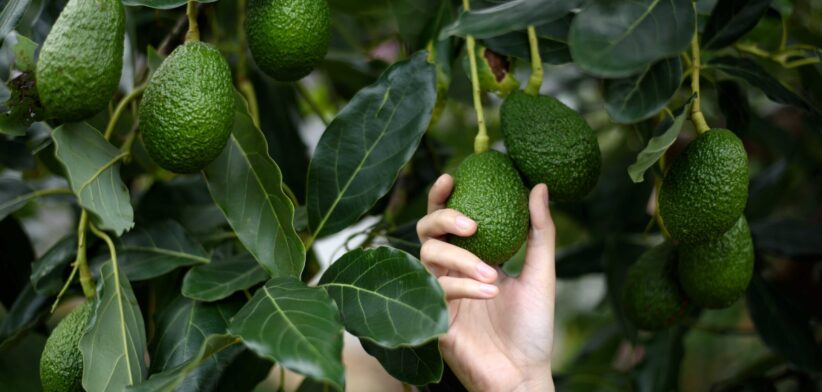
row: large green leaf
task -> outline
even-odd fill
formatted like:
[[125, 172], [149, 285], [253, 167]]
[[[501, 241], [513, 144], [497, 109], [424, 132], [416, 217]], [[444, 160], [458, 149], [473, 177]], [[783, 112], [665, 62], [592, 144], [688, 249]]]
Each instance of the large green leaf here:
[[[129, 6], [144, 6], [152, 8], [161, 9], [167, 9], [176, 8], [185, 5], [187, 2], [187, 0], [122, 0], [123, 4]], [[202, 3], [210, 3], [218, 1], [216, 0], [196, 0], [197, 2]]]
[[719, 49], [732, 44], [739, 38], [752, 29], [767, 10], [772, 0], [720, 0], [716, 4], [704, 28], [701, 39], [701, 46], [706, 49]]
[[754, 245], [758, 251], [780, 256], [799, 258], [807, 257], [817, 260], [822, 256], [822, 225], [788, 218], [789, 219], [775, 219], [756, 223], [751, 226], [751, 231], [754, 237]]
[[453, 35], [465, 36], [470, 34], [479, 39], [494, 37], [512, 31], [523, 30], [530, 25], [540, 25], [562, 17], [570, 11], [579, 6], [581, 0], [512, 0], [487, 8], [463, 12], [454, 23], [444, 28], [440, 34], [441, 38]]
[[682, 77], [682, 67], [679, 57], [671, 57], [649, 65], [640, 73], [630, 77], [618, 79], [609, 79], [604, 82], [604, 92], [605, 108], [613, 120], [618, 123], [629, 124], [650, 118], [664, 108], [680, 86]]
[[287, 276], [300, 277], [305, 261], [304, 245], [293, 227], [294, 207], [282, 189], [282, 178], [280, 170], [268, 154], [266, 141], [261, 131], [252, 123], [241, 97], [237, 95], [236, 111], [232, 135], [220, 156], [203, 170], [213, 199], [223, 212], [241, 242], [272, 277]]
[[307, 191], [307, 201], [309, 224], [315, 236], [334, 233], [353, 223], [372, 207], [377, 200], [388, 192], [402, 168], [413, 155], [429, 123], [436, 98], [434, 66], [426, 62], [426, 52], [418, 52], [408, 60], [396, 63], [386, 70], [375, 84], [361, 90], [355, 96], [330, 124], [321, 138], [309, 167]]
[[247, 346], [259, 355], [278, 362], [283, 367], [319, 380], [330, 382], [340, 391], [344, 388], [344, 369], [341, 361], [343, 334], [337, 308], [324, 289], [308, 287], [296, 278], [284, 277], [272, 279], [256, 292], [252, 298], [233, 319], [229, 329], [231, 333], [240, 337]]
[[[539, 26], [535, 28], [538, 39], [538, 46], [541, 58], [544, 63], [561, 64], [570, 62], [571, 58], [567, 42], [568, 33], [574, 14], [569, 13], [560, 18]], [[530, 60], [530, 45], [527, 32], [523, 30], [510, 32], [506, 34], [483, 40], [487, 47], [495, 52], [524, 59]]]
[[186, 297], [203, 301], [216, 301], [227, 297], [237, 291], [247, 289], [266, 280], [268, 275], [249, 253], [244, 253], [233, 257], [215, 258], [210, 264], [194, 267], [187, 272], [183, 281], [182, 294]]
[[91, 391], [122, 391], [126, 386], [140, 384], [148, 374], [145, 361], [146, 339], [145, 326], [141, 311], [128, 280], [110, 260], [101, 266], [96, 298], [93, 305], [94, 309], [89, 321], [89, 325], [80, 341], [79, 346], [82, 353], [84, 367], [82, 384], [85, 389]]
[[79, 204], [90, 212], [97, 226], [102, 229], [114, 231], [118, 236], [134, 226], [132, 205], [131, 207], [128, 189], [121, 179], [119, 172], [120, 164], [118, 156], [120, 152], [103, 138], [101, 133], [86, 123], [67, 123], [55, 129], [52, 134], [55, 145], [55, 154], [65, 168], [72, 190], [78, 198]]
[[41, 294], [53, 295], [58, 293], [63, 284], [63, 273], [65, 269], [76, 257], [77, 239], [76, 235], [72, 234], [61, 239], [44, 254], [32, 264], [32, 269], [30, 280], [34, 287], [35, 291]]
[[28, 330], [38, 324], [40, 320], [48, 316], [49, 297], [37, 293], [29, 283], [18, 295], [14, 303], [8, 310], [0, 325], [0, 352], [8, 346], [15, 342]]
[[443, 373], [443, 361], [439, 349], [439, 343], [436, 339], [417, 347], [401, 347], [393, 349], [384, 348], [366, 339], [360, 339], [362, 345], [366, 352], [377, 359], [388, 373], [404, 383], [419, 386], [439, 382]]
[[138, 227], [121, 238], [117, 247], [121, 270], [131, 281], [137, 281], [149, 279], [165, 274], [176, 268], [197, 264], [205, 264], [209, 262], [208, 254], [202, 246], [188, 236], [180, 224], [174, 221], [165, 221], [146, 227]]
[[628, 167], [628, 173], [634, 183], [639, 183], [644, 181], [644, 173], [651, 167], [664, 155], [667, 150], [676, 140], [680, 132], [683, 125], [690, 115], [690, 110], [693, 99], [693, 95], [682, 108], [677, 110], [674, 114], [673, 121], [667, 120], [661, 123], [654, 132], [654, 136], [649, 140], [645, 148], [638, 154], [635, 162]]
[[443, 291], [434, 277], [424, 267], [421, 262], [405, 252], [387, 247], [380, 247], [368, 250], [356, 249], [348, 252], [330, 266], [320, 279], [319, 285], [327, 290], [340, 308], [342, 319], [348, 331], [359, 337], [369, 339], [385, 347], [412, 346], [421, 344], [447, 332], [448, 324], [448, 314]]
[[585, 71], [596, 76], [610, 78], [626, 77], [641, 71], [649, 64], [661, 59], [675, 56], [688, 48], [695, 30], [696, 16], [691, 0], [642, 0], [626, 2], [617, 2], [609, 0], [594, 0], [574, 18], [569, 35], [569, 43], [573, 59], [578, 66]]
[[5, 5], [0, 15], [0, 43], [14, 29], [31, 2], [31, 0], [9, 0]]
[[37, 197], [37, 195], [31, 187], [23, 181], [15, 178], [6, 177], [0, 179], [0, 220], [5, 219], [7, 216], [23, 207], [28, 201]]

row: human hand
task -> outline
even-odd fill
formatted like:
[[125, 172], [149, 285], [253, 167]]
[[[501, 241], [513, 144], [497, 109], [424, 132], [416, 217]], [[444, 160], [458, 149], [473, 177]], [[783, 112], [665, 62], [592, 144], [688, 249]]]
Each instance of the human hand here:
[[453, 188], [453, 179], [446, 174], [437, 180], [429, 193], [428, 202], [428, 214], [417, 223], [417, 231], [421, 244], [421, 260], [438, 279], [446, 294], [450, 317], [450, 325], [447, 335], [440, 339], [440, 348], [446, 361], [466, 388], [472, 391], [553, 391], [551, 360], [553, 341], [555, 290], [555, 229], [548, 206], [548, 189], [543, 183], [533, 188], [530, 194], [529, 206], [531, 222], [524, 265], [518, 278], [507, 277], [498, 269], [486, 264], [473, 254], [447, 242], [447, 235], [470, 236], [476, 231], [476, 223], [454, 210], [445, 208], [445, 204]]

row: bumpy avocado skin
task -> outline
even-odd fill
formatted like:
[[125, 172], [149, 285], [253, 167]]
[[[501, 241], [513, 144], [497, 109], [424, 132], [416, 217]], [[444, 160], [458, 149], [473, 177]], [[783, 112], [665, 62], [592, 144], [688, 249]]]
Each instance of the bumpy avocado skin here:
[[657, 330], [665, 328], [675, 323], [684, 311], [687, 300], [677, 281], [676, 274], [676, 253], [674, 247], [669, 243], [664, 243], [645, 252], [629, 270], [624, 287], [623, 300], [626, 316], [638, 327], [645, 330]]
[[85, 330], [92, 308], [91, 303], [84, 303], [76, 308], [63, 319], [52, 332], [47, 340], [41, 357], [40, 370], [41, 381], [44, 392], [82, 392], [83, 359], [79, 346], [79, 342]]
[[727, 129], [712, 129], [693, 140], [673, 163], [664, 178], [659, 197], [660, 213], [665, 226], [673, 239], [686, 243], [695, 243], [717, 238], [731, 228], [741, 215], [747, 202], [748, 190], [748, 165], [747, 154], [743, 145], [739, 138]]
[[270, 76], [281, 81], [296, 81], [309, 74], [324, 57], [328, 49], [330, 38], [330, 10], [326, 0], [249, 0], [247, 6], [246, 30], [250, 49], [257, 65]]
[[449, 242], [470, 251], [489, 264], [498, 265], [510, 259], [519, 249], [527, 238], [529, 227], [528, 192], [509, 158], [505, 155], [495, 150], [469, 156], [461, 164], [454, 175], [454, 189], [447, 203], [447, 207], [458, 211], [477, 222], [477, 232], [471, 237], [450, 236]]
[[581, 116], [572, 109], [550, 96], [532, 96], [521, 91], [515, 91], [507, 97], [500, 109], [501, 127], [509, 154], [530, 185], [545, 183], [548, 187], [552, 200], [570, 202], [582, 199], [593, 189], [597, 182], [601, 167], [601, 155], [596, 137], [593, 131]]
[[679, 252], [678, 275], [681, 286], [694, 303], [706, 308], [724, 308], [730, 306], [745, 293], [753, 273], [754, 257], [753, 240], [746, 220], [744, 215], [737, 220], [735, 225], [719, 238], [696, 244], [687, 244], [680, 247]]
[[141, 104], [139, 118], [143, 141], [149, 154], [161, 167], [176, 173], [190, 173], [198, 171], [216, 158], [222, 151], [230, 134], [235, 110], [231, 72], [226, 61], [216, 48], [201, 42], [189, 42], [175, 49], [152, 76], [146, 89]]
[[69, 0], [54, 24], [41, 49], [35, 71], [39, 97], [49, 116], [68, 122], [82, 120], [92, 116], [104, 109], [116, 91], [119, 83], [123, 61], [125, 18], [124, 8], [120, 0]]

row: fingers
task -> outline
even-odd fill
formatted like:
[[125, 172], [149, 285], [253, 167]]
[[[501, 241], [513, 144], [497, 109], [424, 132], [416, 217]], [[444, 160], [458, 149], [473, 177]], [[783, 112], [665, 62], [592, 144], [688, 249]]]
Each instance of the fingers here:
[[478, 257], [466, 250], [439, 240], [434, 239], [430, 239], [423, 244], [420, 253], [422, 262], [437, 276], [446, 274], [450, 271], [454, 271], [463, 276], [471, 278], [480, 282], [488, 283], [492, 283], [496, 281], [498, 273], [494, 268], [481, 261]]
[[553, 288], [555, 280], [555, 227], [551, 216], [548, 202], [549, 198], [547, 186], [542, 183], [532, 189], [529, 201], [531, 224], [527, 245], [525, 262], [521, 276], [521, 279], [532, 281], [541, 285], [548, 285]]
[[438, 280], [445, 293], [447, 300], [462, 299], [487, 299], [494, 298], [499, 292], [498, 286], [479, 282], [469, 278], [461, 278], [449, 276], [440, 276]]
[[457, 211], [452, 209], [440, 209], [430, 213], [418, 221], [417, 226], [417, 232], [421, 243], [425, 243], [428, 239], [441, 237], [447, 234], [453, 234], [464, 237], [473, 235], [477, 227], [475, 222]]
[[447, 174], [442, 174], [435, 182], [429, 192], [428, 199], [428, 209], [427, 211], [429, 214], [437, 210], [445, 208], [447, 200], [453, 189], [453, 180], [451, 176]]

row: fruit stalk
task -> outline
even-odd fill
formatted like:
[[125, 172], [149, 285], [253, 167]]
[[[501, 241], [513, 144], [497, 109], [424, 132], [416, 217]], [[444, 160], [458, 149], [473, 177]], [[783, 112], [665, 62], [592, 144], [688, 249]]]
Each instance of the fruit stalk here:
[[80, 222], [78, 228], [78, 241], [77, 258], [75, 262], [80, 274], [80, 281], [84, 294], [89, 299], [93, 299], [95, 292], [95, 285], [88, 264], [86, 254], [86, 229], [88, 225], [88, 213], [84, 209], [81, 213]]
[[[473, 101], [477, 117], [478, 132], [475, 138], [474, 145], [474, 153], [480, 153], [489, 150], [489, 139], [487, 132], [481, 98], [481, 92], [475, 54], [475, 48], [476, 44], [473, 35], [466, 35], [466, 48], [470, 66], [472, 86]], [[469, 11], [470, 7], [469, 0], [463, 0], [463, 4], [465, 11]]]
[[527, 85], [524, 91], [528, 94], [533, 96], [537, 96], [543, 81], [544, 74], [541, 57], [539, 52], [538, 39], [536, 34], [535, 27], [532, 25], [527, 27], [530, 48], [532, 72]]
[[188, 0], [186, 15], [187, 15], [189, 26], [189, 28], [186, 34], [185, 42], [195, 41], [199, 41], [200, 39], [199, 29], [197, 19], [197, 11], [198, 3], [194, 0]]
[[121, 100], [118, 104], [108, 123], [107, 127], [104, 133], [104, 137], [107, 141], [111, 138], [112, 134], [117, 123], [122, 114], [130, 103], [140, 96], [145, 89], [146, 85], [147, 84], [143, 84], [135, 89]]
[[691, 85], [692, 91], [696, 94], [691, 109], [691, 119], [698, 133], [701, 134], [709, 130], [710, 128], [707, 123], [701, 110], [700, 75], [701, 62], [700, 57], [700, 50], [698, 40], [698, 33], [695, 33], [693, 37], [691, 47], [692, 51], [691, 74]]

